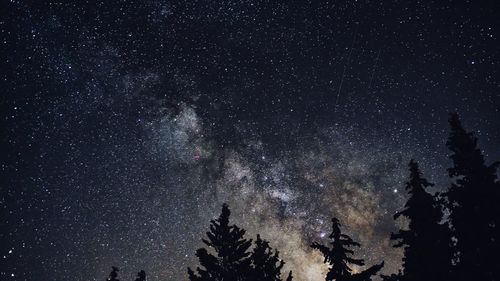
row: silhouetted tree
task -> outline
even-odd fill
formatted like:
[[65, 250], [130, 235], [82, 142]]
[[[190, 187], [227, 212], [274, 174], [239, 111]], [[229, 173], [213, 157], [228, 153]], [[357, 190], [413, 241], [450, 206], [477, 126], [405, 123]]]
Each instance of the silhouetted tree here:
[[192, 281], [206, 281], [210, 280], [225, 281], [234, 281], [245, 280], [246, 276], [250, 273], [250, 261], [248, 249], [253, 241], [244, 239], [245, 230], [241, 229], [235, 225], [229, 225], [230, 210], [225, 203], [222, 207], [222, 212], [218, 219], [211, 221], [210, 230], [207, 234], [208, 239], [201, 239], [209, 248], [211, 252], [204, 248], [201, 248], [196, 251], [196, 256], [198, 257], [200, 264], [203, 268], [197, 267], [196, 272], [188, 268], [189, 279]]
[[477, 144], [477, 139], [473, 133], [466, 132], [461, 123], [457, 114], [452, 114], [449, 120], [451, 131], [446, 145], [452, 152], [450, 156], [453, 162], [453, 166], [447, 170], [453, 182], [447, 193], [448, 204], [450, 213], [450, 219], [453, 235], [456, 240], [455, 248], [457, 256], [455, 271], [455, 279], [464, 280], [481, 280], [485, 281], [500, 280], [500, 272], [498, 268], [498, 258], [500, 243], [500, 189], [496, 173], [498, 162], [487, 166], [483, 155]]
[[141, 271], [137, 273], [137, 279], [136, 277], [135, 281], [145, 281], [146, 279], [146, 274], [144, 270], [141, 270]]
[[387, 281], [403, 281], [402, 272], [403, 271], [399, 270], [398, 274], [392, 274], [389, 276], [384, 275], [380, 275], [382, 279], [382, 280]]
[[113, 266], [112, 265], [112, 270], [110, 274], [109, 273], [109, 277], [105, 280], [108, 281], [119, 281], [119, 279], [117, 278], [119, 270], [117, 267]]
[[401, 216], [408, 218], [408, 228], [391, 235], [391, 240], [398, 241], [393, 247], [402, 247], [404, 250], [403, 265], [403, 270], [402, 274], [391, 276], [392, 280], [414, 281], [421, 280], [435, 281], [450, 280], [451, 263], [452, 259], [451, 243], [451, 239], [448, 225], [442, 223], [443, 217], [443, 212], [442, 207], [438, 199], [424, 189], [433, 185], [423, 178], [417, 163], [412, 159], [409, 164], [410, 176], [409, 180], [406, 184], [406, 189], [409, 195], [408, 199], [403, 210], [394, 215], [394, 219], [398, 219]]
[[[252, 262], [251, 275], [249, 276], [251, 280], [256, 281], [281, 281], [281, 270], [284, 266], [285, 262], [279, 258], [279, 253], [277, 250], [273, 252], [272, 248], [269, 246], [269, 242], [261, 239], [260, 235], [257, 235], [257, 238], [255, 242], [255, 246], [252, 253], [250, 257]], [[288, 276], [287, 280], [292, 280], [291, 271]]]
[[360, 244], [356, 242], [349, 236], [341, 233], [340, 224], [337, 218], [332, 218], [332, 232], [329, 237], [332, 241], [330, 242], [331, 248], [325, 246], [314, 242], [311, 247], [320, 251], [324, 257], [324, 262], [330, 264], [330, 268], [325, 280], [329, 281], [333, 280], [338, 281], [366, 281], [371, 280], [371, 276], [375, 275], [383, 266], [384, 262], [378, 265], [374, 265], [366, 270], [356, 274], [352, 274], [352, 270], [349, 264], [360, 266], [364, 265], [364, 259], [356, 259], [351, 257], [355, 252], [349, 248], [356, 247], [360, 247]]

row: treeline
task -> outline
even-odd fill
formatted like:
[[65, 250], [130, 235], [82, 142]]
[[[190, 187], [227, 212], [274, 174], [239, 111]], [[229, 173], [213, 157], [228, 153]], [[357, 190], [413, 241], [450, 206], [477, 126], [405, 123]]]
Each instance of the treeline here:
[[[388, 276], [380, 275], [384, 281], [440, 281], [444, 280], [493, 281], [500, 281], [500, 230], [500, 184], [496, 175], [499, 161], [490, 165], [486, 164], [483, 152], [478, 148], [477, 139], [474, 134], [464, 129], [457, 114], [451, 114], [449, 121], [451, 131], [446, 145], [450, 151], [450, 158], [453, 164], [448, 170], [450, 185], [445, 192], [432, 194], [426, 189], [434, 185], [425, 179], [416, 161], [411, 160], [409, 164], [409, 178], [406, 184], [408, 199], [402, 210], [393, 215], [395, 220], [404, 217], [408, 223], [406, 228], [391, 234], [390, 238], [394, 243], [393, 247], [402, 248], [404, 255], [402, 262], [402, 267], [399, 271]], [[229, 222], [230, 211], [225, 203], [219, 218], [212, 220], [206, 239], [201, 239], [207, 248], [200, 248], [196, 252], [200, 265], [194, 270], [188, 268], [189, 281], [289, 281], [293, 279], [292, 271], [284, 274], [281, 272], [285, 262], [280, 259], [278, 250], [271, 248], [269, 242], [264, 240], [258, 235], [254, 242], [243, 237], [246, 231]], [[311, 247], [321, 253], [329, 269], [325, 277], [325, 281], [369, 281], [385, 266], [383, 261], [354, 274], [352, 266], [365, 266], [364, 260], [356, 258], [354, 248], [362, 246], [348, 235], [342, 232], [339, 220], [333, 217], [329, 246], [312, 242]], [[107, 281], [117, 281], [118, 268], [114, 267]], [[146, 273], [142, 270], [138, 275], [136, 281], [146, 281]]]
[[[113, 265], [111, 273], [110, 272], [109, 277], [105, 280], [110, 281], [121, 281], [118, 279], [118, 275], [119, 269]], [[144, 270], [141, 270], [141, 271], [137, 273], [137, 278], [134, 280], [137, 281], [146, 281], [146, 274]]]

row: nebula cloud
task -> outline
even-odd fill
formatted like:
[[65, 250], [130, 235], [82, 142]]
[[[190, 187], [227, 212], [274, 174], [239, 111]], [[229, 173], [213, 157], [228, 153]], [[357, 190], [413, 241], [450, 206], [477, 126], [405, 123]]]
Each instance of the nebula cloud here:
[[[150, 132], [151, 150], [163, 156], [168, 163], [182, 166], [191, 179], [185, 188], [198, 196], [197, 204], [189, 207], [197, 209], [199, 214], [197, 224], [207, 226], [210, 219], [216, 216], [222, 203], [228, 203], [232, 211], [232, 221], [247, 230], [248, 238], [254, 238], [258, 233], [270, 241], [272, 246], [280, 251], [281, 256], [286, 262], [285, 270], [293, 270], [298, 280], [315, 281], [323, 279], [327, 268], [318, 252], [312, 251], [309, 246], [312, 241], [326, 242], [330, 231], [330, 219], [334, 216], [340, 219], [346, 232], [362, 243], [357, 256], [366, 259], [368, 265], [386, 260], [386, 272], [394, 271], [400, 264], [401, 252], [392, 248], [388, 238], [395, 225], [391, 215], [403, 201], [402, 197], [392, 191], [403, 186], [405, 174], [403, 159], [409, 157], [379, 143], [353, 143], [347, 130], [326, 128], [318, 132], [318, 138], [312, 141], [303, 140], [298, 149], [269, 154], [259, 141], [250, 142], [244, 146], [236, 148], [219, 148], [210, 137], [195, 109], [186, 104], [182, 104], [177, 114], [170, 114], [147, 125], [146, 130]], [[206, 230], [201, 228], [191, 234], [195, 237], [202, 238]]]

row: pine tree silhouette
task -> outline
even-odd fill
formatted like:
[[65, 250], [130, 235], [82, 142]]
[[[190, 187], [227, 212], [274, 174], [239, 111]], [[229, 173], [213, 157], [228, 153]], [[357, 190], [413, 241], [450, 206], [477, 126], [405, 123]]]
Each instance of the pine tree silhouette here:
[[245, 230], [241, 229], [235, 225], [229, 225], [230, 210], [226, 204], [223, 204], [221, 214], [219, 218], [211, 221], [210, 230], [207, 234], [208, 239], [201, 239], [214, 254], [210, 253], [207, 249], [201, 248], [196, 251], [196, 256], [198, 257], [200, 264], [203, 268], [197, 267], [196, 272], [188, 268], [189, 279], [192, 281], [207, 281], [211, 280], [224, 281], [235, 281], [246, 280], [246, 276], [250, 273], [250, 261], [248, 249], [253, 241], [244, 239]]
[[390, 276], [382, 275], [382, 274], [380, 275], [382, 279], [382, 280], [387, 281], [402, 281], [403, 279], [403, 274], [401, 270], [399, 270], [398, 274], [391, 274]]
[[142, 271], [138, 272], [137, 277], [135, 280], [136, 281], [146, 281], [146, 274], [144, 270], [140, 270]]
[[112, 265], [112, 270], [110, 274], [109, 273], [109, 277], [105, 280], [108, 281], [119, 281], [119, 279], [117, 278], [119, 270], [117, 267], [113, 266]]
[[394, 215], [394, 220], [402, 216], [406, 217], [409, 222], [408, 229], [402, 230], [395, 234], [391, 234], [391, 240], [398, 241], [394, 247], [404, 247], [403, 270], [402, 274], [392, 276], [393, 280], [415, 281], [420, 280], [436, 281], [449, 280], [450, 276], [452, 256], [451, 245], [451, 239], [448, 225], [441, 223], [443, 216], [443, 211], [439, 201], [436, 197], [427, 192], [425, 188], [433, 185], [423, 178], [417, 163], [412, 159], [409, 164], [410, 178], [406, 185], [406, 189], [409, 195], [409, 198], [405, 205], [404, 209]]
[[360, 244], [356, 242], [346, 234], [342, 234], [339, 221], [335, 217], [332, 220], [332, 232], [329, 237], [332, 241], [329, 243], [333, 246], [329, 248], [316, 242], [311, 245], [311, 247], [318, 250], [323, 254], [325, 263], [329, 263], [331, 266], [325, 280], [329, 281], [333, 280], [338, 281], [366, 281], [371, 280], [371, 276], [375, 275], [383, 266], [384, 262], [378, 265], [374, 265], [366, 270], [356, 274], [352, 274], [352, 270], [349, 264], [363, 266], [365, 262], [361, 259], [356, 259], [351, 257], [355, 252], [349, 248], [356, 247], [360, 247]]
[[500, 187], [497, 181], [496, 170], [498, 166], [498, 162], [491, 165], [486, 164], [482, 153], [477, 144], [477, 139], [473, 133], [466, 132], [461, 123], [457, 114], [451, 114], [449, 121], [451, 129], [451, 133], [447, 142], [447, 146], [452, 152], [450, 156], [453, 162], [453, 166], [447, 170], [453, 182], [447, 193], [448, 203], [453, 236], [456, 240], [455, 248], [457, 256], [455, 271], [455, 280], [482, 280], [487, 281], [500, 280], [500, 271], [498, 271], [498, 256], [500, 244], [500, 203]]
[[[252, 261], [252, 267], [251, 272], [253, 273], [249, 276], [251, 280], [258, 281], [281, 281], [281, 270], [284, 266], [285, 262], [279, 258], [279, 251], [273, 251], [271, 247], [269, 246], [269, 242], [261, 239], [260, 235], [257, 235], [257, 238], [255, 242], [255, 247], [250, 257]], [[290, 272], [287, 280], [292, 280], [291, 273]]]

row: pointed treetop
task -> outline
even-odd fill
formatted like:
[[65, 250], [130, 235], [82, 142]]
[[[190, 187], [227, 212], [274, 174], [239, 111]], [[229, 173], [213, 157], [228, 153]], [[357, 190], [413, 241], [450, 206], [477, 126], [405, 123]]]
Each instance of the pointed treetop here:
[[117, 279], [118, 274], [119, 270], [117, 267], [113, 266], [112, 265], [112, 270], [107, 279], [107, 281], [119, 281], [119, 279]]
[[340, 229], [341, 225], [338, 219], [334, 217], [331, 221], [332, 223], [332, 232], [329, 237], [329, 238], [333, 238], [332, 239], [340, 235], [341, 231]]
[[277, 250], [273, 251], [273, 249], [269, 246], [269, 242], [265, 240], [261, 239], [260, 235], [257, 235], [257, 238], [255, 242], [255, 247], [250, 257], [252, 263], [252, 267], [250, 280], [261, 281], [281, 281], [281, 271], [285, 263], [284, 261], [279, 258], [279, 253]]
[[449, 157], [452, 159], [454, 166], [448, 169], [449, 175], [451, 177], [456, 177], [472, 175], [474, 174], [486, 176], [495, 172], [498, 162], [488, 166], [485, 163], [484, 155], [478, 147], [477, 143], [478, 141], [473, 132], [467, 132], [462, 125], [457, 113], [451, 113], [449, 121], [451, 131], [446, 145], [452, 153]]
[[144, 270], [141, 270], [141, 271], [137, 273], [137, 279], [136, 277], [135, 281], [145, 281], [146, 279], [146, 274]]
[[459, 117], [458, 113], [454, 112], [449, 114], [449, 123], [453, 131], [461, 131], [465, 133], [465, 130], [464, 130]]
[[406, 189], [410, 191], [410, 192], [415, 189], [420, 189], [418, 188], [424, 189], [427, 187], [433, 186], [435, 185], [429, 182], [424, 178], [417, 162], [413, 159], [411, 159], [408, 165], [409, 166], [410, 174], [410, 179], [408, 183], [407, 181]]
[[250, 262], [248, 250], [252, 244], [252, 240], [248, 240], [244, 238], [245, 230], [235, 225], [229, 225], [230, 212], [227, 204], [223, 204], [220, 216], [216, 220], [211, 220], [210, 229], [207, 233], [207, 239], [201, 239], [210, 249], [201, 248], [196, 251], [196, 255], [198, 258], [201, 266], [196, 269], [197, 273], [188, 268], [189, 279], [192, 281], [223, 280], [229, 280], [234, 281], [243, 280], [243, 276], [249, 271]]
[[221, 215], [220, 213], [219, 220], [221, 222], [223, 221], [229, 223], [229, 218], [231, 213], [227, 204], [225, 203], [223, 203], [222, 208]]
[[331, 246], [330, 248], [316, 242], [311, 245], [312, 248], [320, 251], [324, 257], [324, 262], [330, 264], [329, 272], [327, 273], [326, 280], [329, 281], [336, 280], [334, 281], [371, 280], [371, 276], [376, 274], [383, 266], [383, 263], [371, 267], [357, 274], [353, 274], [350, 265], [364, 266], [364, 260], [353, 258], [354, 251], [349, 248], [356, 247], [360, 247], [360, 244], [356, 242], [349, 236], [342, 233], [339, 220], [336, 218], [332, 218], [332, 232], [329, 237], [332, 241], [330, 242]]
[[403, 215], [407, 220], [407, 227], [401, 229], [396, 233], [391, 233], [391, 240], [396, 241], [395, 248], [403, 248], [404, 257], [402, 266], [403, 268], [403, 273], [383, 277], [384, 280], [396, 281], [397, 280], [426, 280], [430, 281], [449, 280], [447, 273], [451, 265], [450, 238], [447, 225], [441, 223], [443, 216], [442, 206], [438, 203], [438, 198], [434, 195], [426, 191], [425, 188], [432, 185], [423, 176], [417, 163], [412, 159], [409, 164], [410, 176], [406, 185], [406, 189], [409, 195], [403, 209], [394, 215], [394, 220]]

